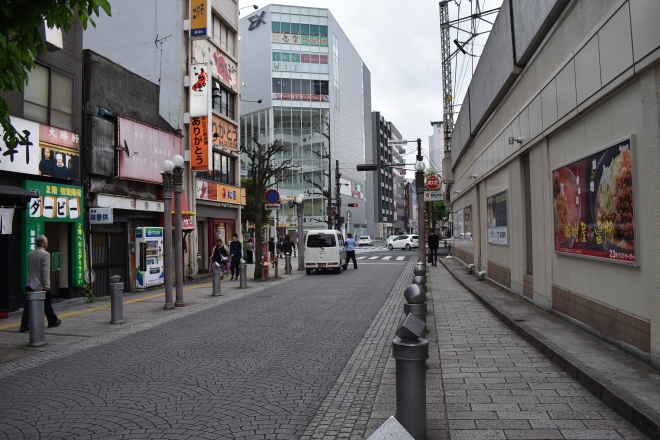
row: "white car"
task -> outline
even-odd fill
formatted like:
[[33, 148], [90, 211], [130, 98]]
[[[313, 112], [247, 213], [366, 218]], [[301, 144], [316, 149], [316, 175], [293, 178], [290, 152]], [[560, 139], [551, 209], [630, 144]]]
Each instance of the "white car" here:
[[396, 238], [402, 236], [402, 234], [399, 234], [395, 235], [389, 235], [386, 239], [385, 243], [385, 247], [389, 247], [387, 246]]
[[389, 250], [398, 249], [402, 249], [409, 250], [413, 248], [419, 248], [418, 235], [400, 235], [393, 239], [387, 246]]
[[373, 246], [373, 239], [369, 236], [360, 236], [356, 243], [359, 246]]

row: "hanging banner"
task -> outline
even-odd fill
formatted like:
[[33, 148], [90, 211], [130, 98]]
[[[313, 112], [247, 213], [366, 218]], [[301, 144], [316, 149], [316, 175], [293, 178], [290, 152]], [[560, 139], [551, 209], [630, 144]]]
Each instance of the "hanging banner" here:
[[487, 222], [488, 242], [492, 244], [501, 245], [508, 245], [507, 229], [507, 195], [506, 191], [504, 191], [487, 198]]
[[596, 258], [638, 266], [635, 250], [634, 206], [633, 187], [632, 135], [586, 157], [554, 170], [553, 175], [554, 231], [556, 253]]
[[210, 131], [209, 118], [207, 117], [191, 117], [190, 126], [190, 146], [191, 156], [190, 165], [191, 171], [207, 171], [211, 170], [211, 156], [212, 150], [209, 146]]

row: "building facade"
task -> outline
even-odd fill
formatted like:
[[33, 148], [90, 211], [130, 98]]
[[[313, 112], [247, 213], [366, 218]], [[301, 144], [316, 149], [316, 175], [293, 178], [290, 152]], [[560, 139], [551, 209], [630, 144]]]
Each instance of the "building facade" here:
[[[241, 234], [241, 207], [244, 203], [244, 193], [240, 187], [238, 144], [239, 95], [238, 70], [238, 3], [230, 0], [176, 0], [163, 7], [162, 2], [151, 0], [138, 3], [128, 0], [117, 0], [112, 3], [113, 17], [102, 17], [96, 20], [96, 27], [85, 30], [85, 47], [151, 82], [159, 87], [158, 114], [164, 123], [181, 136], [181, 153], [185, 160], [183, 191], [188, 216], [184, 228], [189, 228], [184, 239], [184, 275], [189, 278], [208, 270], [210, 252], [217, 238], [228, 241], [234, 232]], [[106, 194], [93, 200], [91, 205], [100, 207], [129, 203], [134, 194]], [[161, 163], [173, 151], [160, 148], [158, 157], [152, 158], [156, 172]], [[113, 85], [123, 86], [112, 81], [102, 87], [106, 95]], [[116, 109], [104, 107], [114, 115], [121, 116]], [[135, 96], [137, 103], [143, 98], [139, 90]], [[150, 203], [149, 211], [161, 205]], [[158, 202], [162, 202], [162, 194], [157, 195]], [[127, 247], [134, 246], [128, 238]], [[148, 124], [158, 128], [154, 121]], [[141, 121], [145, 118], [132, 118]]]
[[82, 109], [82, 26], [74, 22], [68, 34], [54, 29], [46, 33], [48, 46], [46, 50], [39, 49], [35, 65], [28, 75], [29, 81], [22, 92], [0, 92], [9, 103], [12, 124], [26, 139], [15, 145], [0, 144], [0, 212], [1, 218], [0, 253], [5, 256], [0, 272], [0, 317], [6, 317], [8, 313], [22, 308], [27, 276], [27, 256], [34, 249], [36, 236], [43, 234], [47, 236], [52, 257], [51, 291], [56, 298], [69, 298], [81, 296], [84, 283], [84, 225], [85, 211], [84, 200], [86, 194], [81, 181], [81, 130], [83, 114]]
[[451, 195], [456, 257], [485, 271], [489, 279], [545, 309], [563, 317], [629, 351], [658, 367], [660, 363], [660, 284], [657, 255], [660, 242], [655, 239], [659, 226], [660, 160], [660, 32], [655, 21], [660, 15], [660, 3], [618, 0], [604, 1], [544, 0], [533, 4], [504, 1], [461, 108], [451, 139], [451, 168], [454, 182]]
[[[241, 81], [241, 127], [240, 144], [246, 148], [254, 148], [254, 139], [265, 146], [278, 140], [284, 149], [273, 158], [274, 166], [290, 160], [293, 167], [284, 171], [274, 189], [281, 193], [281, 208], [275, 212], [275, 230], [279, 235], [288, 234], [295, 239], [299, 233], [295, 208], [288, 203], [300, 194], [304, 194], [303, 211], [303, 229], [337, 228], [358, 234], [366, 233], [368, 223], [364, 173], [356, 171], [356, 164], [365, 160], [365, 147], [370, 137], [370, 73], [328, 9], [275, 5], [268, 5], [241, 19], [239, 28], [241, 61], [239, 69]], [[247, 162], [241, 163], [241, 175], [249, 178]], [[350, 209], [350, 221], [344, 214]]]
[[368, 163], [383, 164], [400, 164], [400, 166], [381, 167], [373, 173], [373, 183], [370, 189], [370, 194], [373, 198], [374, 226], [374, 238], [383, 239], [390, 235], [401, 232], [405, 227], [404, 222], [398, 210], [404, 208], [396, 203], [403, 204], [403, 196], [402, 187], [405, 173], [404, 162], [401, 152], [407, 148], [397, 145], [390, 145], [389, 141], [403, 140], [401, 135], [393, 124], [385, 119], [381, 112], [375, 111], [372, 114], [372, 132], [371, 159]]

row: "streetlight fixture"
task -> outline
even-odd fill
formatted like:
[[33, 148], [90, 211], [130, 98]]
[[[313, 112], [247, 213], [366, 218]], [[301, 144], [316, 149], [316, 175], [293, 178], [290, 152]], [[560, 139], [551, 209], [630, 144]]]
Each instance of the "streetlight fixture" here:
[[418, 210], [418, 225], [419, 261], [426, 266], [426, 235], [424, 219], [424, 175], [425, 165], [423, 161], [423, 157], [421, 151], [421, 139], [417, 138], [418, 148], [418, 152], [416, 158], [415, 170], [416, 190]]
[[304, 270], [304, 248], [303, 225], [303, 202], [305, 198], [304, 194], [299, 194], [295, 199], [297, 209], [298, 225], [298, 270]]
[[161, 164], [163, 183], [164, 215], [164, 251], [163, 255], [164, 259], [164, 264], [165, 302], [164, 309], [170, 310], [175, 308], [172, 287], [171, 259], [172, 247], [172, 208], [171, 204], [172, 198], [173, 180], [173, 176], [172, 172], [174, 168], [174, 163], [170, 160], [164, 160]]
[[239, 10], [239, 15], [240, 13], [240, 11], [243, 9], [252, 7], [254, 10], [258, 9], [258, 6], [255, 4], [251, 5], [250, 5], [243, 7], [242, 6]]
[[181, 155], [176, 155], [171, 159], [174, 166], [173, 174], [173, 178], [175, 198], [174, 202], [175, 208], [175, 268], [176, 294], [175, 307], [182, 307], [186, 305], [183, 299], [183, 258], [182, 254], [183, 250], [182, 223], [182, 207], [181, 196], [183, 180], [184, 160]]

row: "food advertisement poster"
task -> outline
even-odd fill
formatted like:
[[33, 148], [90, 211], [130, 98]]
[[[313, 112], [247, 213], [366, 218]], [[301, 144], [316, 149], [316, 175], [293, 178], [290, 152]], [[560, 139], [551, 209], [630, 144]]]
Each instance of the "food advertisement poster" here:
[[501, 245], [508, 245], [507, 226], [507, 192], [504, 191], [487, 198], [487, 222], [488, 242], [492, 244]]
[[554, 231], [555, 251], [558, 253], [597, 258], [634, 265], [638, 264], [635, 253], [633, 198], [633, 182], [632, 135], [586, 157], [554, 170], [553, 176]]
[[467, 240], [473, 240], [472, 231], [472, 223], [471, 204], [463, 209], [463, 218], [464, 238]]

